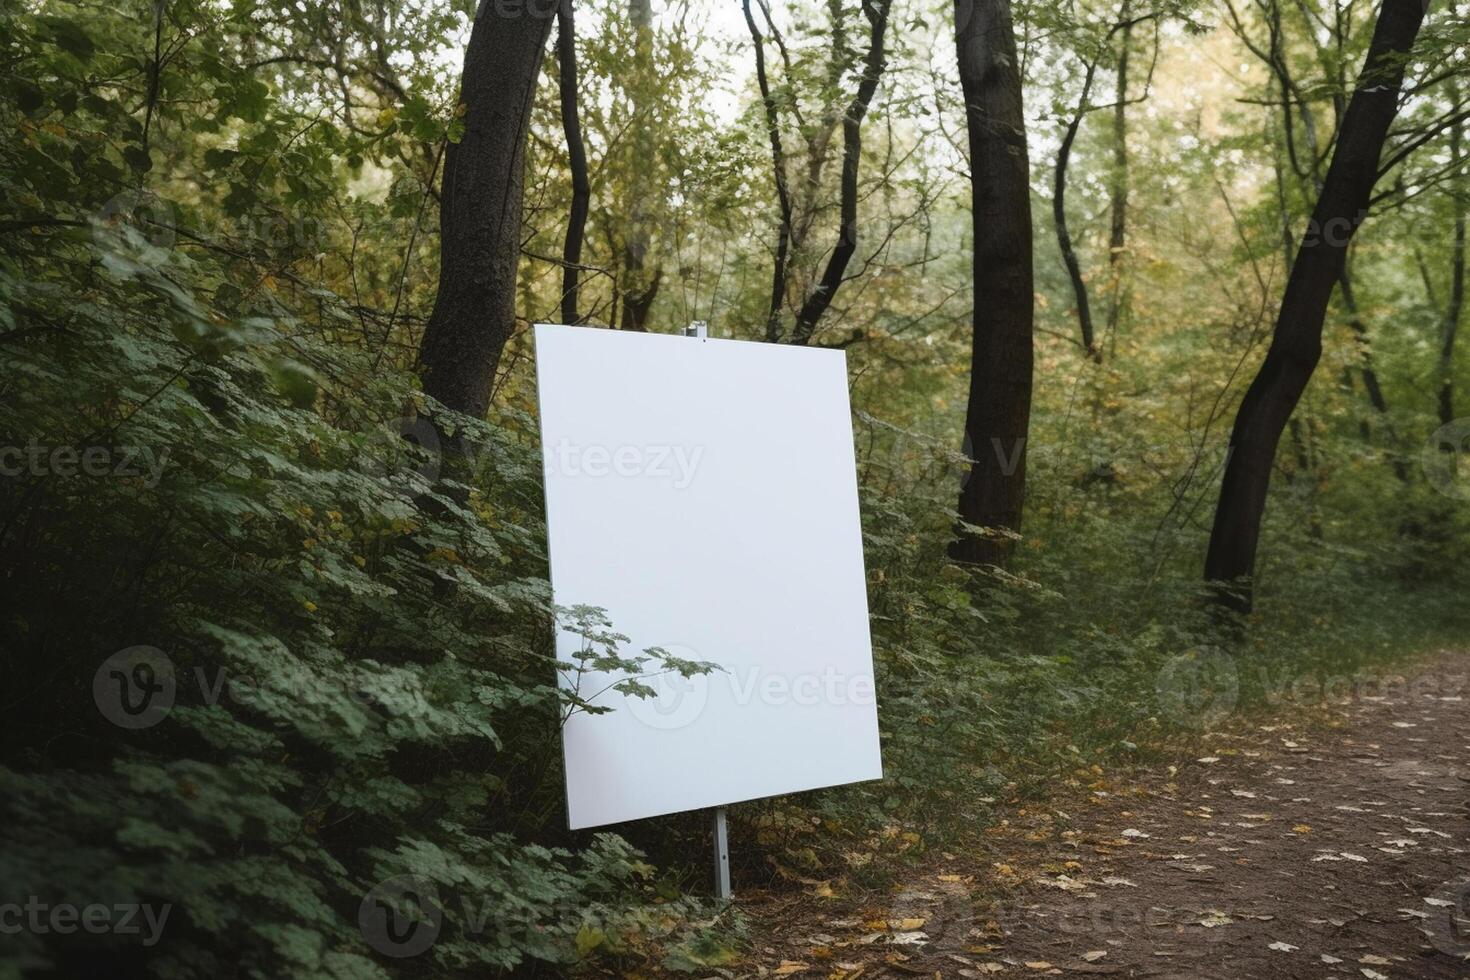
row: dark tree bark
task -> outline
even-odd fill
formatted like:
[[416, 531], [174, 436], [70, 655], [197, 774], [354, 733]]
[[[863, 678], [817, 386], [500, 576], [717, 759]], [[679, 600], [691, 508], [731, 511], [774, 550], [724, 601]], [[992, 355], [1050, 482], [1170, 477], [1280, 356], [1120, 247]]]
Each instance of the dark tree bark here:
[[463, 138], [447, 146], [442, 184], [440, 218], [441, 255], [438, 294], [421, 346], [419, 358], [425, 392], [452, 409], [477, 417], [484, 416], [500, 355], [515, 325], [514, 301], [520, 250], [524, 158], [530, 111], [555, 8], [533, 3], [518, 9], [517, 16], [498, 16], [493, 5], [483, 5], [473, 27], [465, 58], [460, 97], [465, 109]]
[[[651, 281], [624, 294], [620, 325], [621, 330], [646, 331], [649, 314], [659, 292], [662, 280], [662, 268], [657, 268]], [[626, 254], [626, 267], [634, 283], [641, 281], [647, 244], [646, 239], [641, 247], [630, 248]]]
[[[1063, 134], [1054, 169], [1053, 217], [1058, 244], [1074, 295], [1082, 347], [1088, 356], [1098, 363], [1103, 361], [1102, 345], [1097, 341], [1088, 288], [1068, 225], [1065, 204], [1070, 158], [1081, 125], [1086, 116], [1099, 107], [1091, 104], [1091, 93], [1102, 54], [1098, 54], [1086, 62], [1083, 85], [1074, 114]], [[1129, 44], [1133, 24], [1157, 17], [1153, 13], [1137, 18], [1131, 17], [1131, 1], [1124, 0], [1118, 20], [1109, 31], [1106, 39], [1109, 43], [1115, 34], [1122, 33], [1122, 50], [1119, 56], [1113, 123], [1114, 165], [1110, 180], [1110, 224], [1109, 263], [1111, 274], [1108, 322], [1109, 333], [1116, 326], [1121, 306], [1121, 270], [1118, 266], [1126, 243], [1127, 179], [1126, 120], [1128, 80]], [[1151, 87], [1152, 73], [1150, 69], [1147, 87]]]
[[966, 111], [972, 191], [974, 321], [970, 387], [965, 433], [972, 464], [959, 498], [959, 516], [965, 524], [1001, 531], [981, 535], [962, 527], [949, 552], [958, 562], [999, 565], [1007, 559], [1022, 522], [1033, 368], [1034, 293], [1028, 152], [1017, 54], [1010, 0], [956, 0], [957, 55]]
[[[650, 311], [658, 295], [662, 280], [662, 267], [657, 264], [651, 273], [647, 271], [647, 260], [652, 241], [651, 226], [650, 180], [640, 173], [634, 181], [629, 209], [628, 226], [623, 252], [623, 305], [619, 326], [625, 330], [646, 331]], [[628, 11], [635, 34], [634, 60], [631, 69], [633, 80], [631, 88], [633, 119], [631, 124], [634, 167], [643, 166], [655, 155], [654, 130], [649, 117], [649, 95], [655, 81], [651, 0], [629, 0]]]
[[[1463, 152], [1463, 122], [1457, 121], [1451, 129], [1450, 139], [1452, 158], [1458, 165], [1459, 172], [1452, 193], [1455, 216], [1450, 295], [1442, 327], [1440, 361], [1439, 417], [1442, 424], [1447, 425], [1455, 420], [1453, 372], [1454, 349], [1464, 306], [1466, 275], [1466, 244], [1467, 222], [1463, 195], [1465, 191]], [[1454, 91], [1458, 103], [1458, 87]]]
[[[1339, 278], [1340, 291], [1357, 347], [1361, 364], [1359, 368], [1369, 402], [1379, 416], [1384, 419], [1385, 431], [1391, 442], [1395, 441], [1392, 426], [1388, 419], [1388, 406], [1375, 367], [1369, 330], [1356, 302], [1350, 266], [1345, 262]], [[1409, 468], [1404, 460], [1395, 453], [1392, 464], [1396, 475], [1401, 482], [1408, 483], [1410, 479]], [[1365, 442], [1372, 442], [1372, 428], [1367, 419], [1363, 419], [1361, 430]], [[1352, 388], [1351, 371], [1344, 369], [1347, 387]]]
[[[1132, 25], [1130, 18], [1132, 0], [1124, 0], [1119, 15], [1123, 23], [1117, 66], [1113, 120], [1113, 168], [1110, 185], [1110, 219], [1109, 264], [1115, 267], [1121, 260], [1127, 243], [1127, 213], [1129, 193], [1129, 163], [1127, 143], [1127, 114]], [[1110, 321], [1116, 316], [1117, 299], [1115, 295]]]
[[572, 186], [572, 197], [563, 251], [563, 277], [561, 307], [562, 322], [577, 325], [582, 322], [578, 309], [581, 257], [590, 200], [590, 185], [585, 147], [581, 130], [578, 100], [578, 79], [573, 0], [562, 0], [558, 13], [558, 53], [560, 112], [568, 149]]
[[1303, 238], [1285, 290], [1269, 351], [1238, 410], [1206, 561], [1205, 578], [1215, 584], [1217, 598], [1227, 607], [1247, 612], [1252, 607], [1255, 560], [1273, 462], [1283, 432], [1320, 358], [1323, 322], [1334, 288], [1340, 279], [1350, 238], [1366, 215], [1388, 130], [1397, 112], [1406, 59], [1427, 13], [1421, 0], [1384, 0], [1357, 86], [1345, 112], [1337, 143], [1314, 210], [1310, 233]]
[[804, 299], [791, 335], [791, 344], [806, 345], [845, 279], [846, 269], [857, 248], [859, 235], [857, 215], [859, 191], [858, 180], [862, 149], [861, 126], [886, 66], [885, 37], [892, 0], [863, 0], [862, 9], [870, 24], [871, 38], [858, 88], [842, 119], [843, 151], [840, 184], [840, 228], [838, 241], [829, 257], [820, 280]]
[[1083, 86], [1076, 110], [1063, 135], [1054, 167], [1053, 217], [1057, 241], [1074, 294], [1082, 346], [1088, 357], [1101, 363], [1101, 351], [1096, 342], [1088, 289], [1067, 223], [1065, 203], [1070, 155], [1082, 121], [1090, 110], [1089, 101], [1097, 67], [1097, 59], [1087, 62]]
[[785, 301], [787, 285], [787, 267], [792, 235], [792, 205], [787, 176], [787, 163], [781, 135], [778, 107], [770, 88], [765, 58], [763, 37], [753, 17], [749, 0], [743, 0], [743, 12], [754, 45], [757, 79], [765, 114], [780, 215], [777, 245], [772, 276], [772, 283], [765, 338], [773, 343], [781, 339], [780, 314]]
[[1131, 0], [1124, 0], [1120, 12], [1122, 27], [1116, 71], [1112, 127], [1113, 168], [1110, 176], [1109, 297], [1106, 340], [1116, 345], [1117, 330], [1128, 300], [1124, 283], [1125, 268], [1123, 262], [1126, 250], [1130, 180], [1127, 136], [1128, 132], [1129, 79], [1132, 39]]

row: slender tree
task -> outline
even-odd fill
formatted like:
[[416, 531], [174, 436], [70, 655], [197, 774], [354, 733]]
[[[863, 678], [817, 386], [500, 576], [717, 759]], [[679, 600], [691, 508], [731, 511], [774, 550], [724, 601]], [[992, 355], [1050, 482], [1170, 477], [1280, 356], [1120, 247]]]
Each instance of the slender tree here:
[[[1109, 262], [1114, 268], [1121, 262], [1127, 243], [1127, 215], [1129, 192], [1129, 163], [1127, 139], [1127, 116], [1133, 21], [1131, 17], [1132, 0], [1123, 0], [1119, 15], [1122, 25], [1120, 33], [1115, 80], [1112, 141], [1113, 169], [1110, 178], [1110, 219]], [[1114, 296], [1109, 323], [1114, 322], [1118, 305], [1118, 286], [1115, 281], [1113, 288]]]
[[[1451, 188], [1450, 198], [1454, 213], [1454, 236], [1452, 246], [1450, 294], [1442, 325], [1439, 366], [1440, 380], [1438, 403], [1439, 417], [1442, 424], [1447, 425], [1455, 420], [1453, 367], [1455, 346], [1464, 307], [1466, 279], [1466, 235], [1467, 231], [1465, 163], [1463, 156], [1463, 119], [1457, 119], [1450, 129], [1450, 145], [1452, 160], [1456, 167], [1456, 178]], [[1451, 88], [1457, 104], [1459, 103], [1459, 86]]]
[[[1118, 61], [1113, 122], [1114, 164], [1109, 187], [1111, 212], [1109, 250], [1110, 282], [1109, 330], [1116, 326], [1120, 303], [1121, 271], [1118, 267], [1126, 241], [1127, 175], [1126, 130], [1128, 46], [1133, 25], [1146, 20], [1156, 20], [1158, 15], [1151, 12], [1139, 17], [1131, 16], [1131, 2], [1125, 0], [1117, 20], [1098, 42], [1096, 51], [1086, 53], [1082, 86], [1074, 113], [1063, 132], [1054, 166], [1053, 183], [1053, 215], [1056, 238], [1074, 295], [1082, 350], [1095, 361], [1101, 364], [1103, 357], [1102, 343], [1097, 339], [1088, 286], [1069, 226], [1065, 202], [1072, 151], [1082, 123], [1090, 113], [1109, 106], [1095, 105], [1090, 100], [1100, 63], [1110, 50], [1113, 36], [1123, 35], [1123, 49]], [[1150, 67], [1144, 93], [1151, 87], [1153, 71]]]
[[791, 246], [793, 209], [788, 179], [788, 166], [781, 133], [779, 109], [770, 85], [765, 56], [764, 38], [752, 14], [751, 0], [743, 0], [742, 8], [754, 48], [757, 80], [762, 100], [772, 158], [774, 180], [780, 214], [777, 245], [774, 260], [765, 339], [772, 342], [779, 340], [781, 331], [780, 320], [787, 287], [787, 265]]
[[515, 324], [515, 293], [521, 244], [524, 157], [532, 102], [556, 6], [533, 2], [506, 10], [488, 3], [479, 7], [465, 56], [460, 93], [464, 129], [461, 138], [446, 147], [440, 211], [440, 268], [436, 301], [422, 341], [419, 358], [425, 392], [452, 409], [477, 417], [485, 414], [499, 358]]
[[1021, 83], [1010, 0], [955, 0], [958, 65], [965, 102], [972, 195], [973, 263], [973, 334], [970, 387], [965, 426], [966, 446], [973, 461], [959, 498], [960, 533], [949, 554], [965, 563], [1000, 564], [1006, 559], [1022, 522], [1033, 376], [1034, 291], [1028, 154]]
[[1098, 65], [1098, 57], [1088, 57], [1083, 84], [1076, 110], [1064, 131], [1054, 166], [1053, 217], [1057, 242], [1074, 294], [1082, 348], [1090, 358], [1101, 363], [1102, 353], [1096, 341], [1088, 288], [1069, 229], [1065, 204], [1069, 164], [1072, 150], [1082, 122], [1090, 110], [1090, 97]]
[[560, 112], [568, 150], [569, 167], [572, 184], [572, 197], [563, 251], [563, 278], [561, 304], [562, 322], [569, 324], [580, 324], [579, 303], [579, 282], [582, 248], [590, 200], [590, 185], [586, 153], [581, 128], [578, 100], [578, 79], [573, 0], [562, 0], [558, 14], [558, 59]]
[[1215, 584], [1221, 603], [1244, 612], [1252, 607], [1255, 560], [1272, 467], [1280, 438], [1321, 356], [1323, 320], [1335, 286], [1339, 283], [1350, 238], [1364, 219], [1379, 175], [1382, 149], [1397, 111], [1408, 55], [1417, 37], [1426, 12], [1423, 0], [1384, 0], [1356, 87], [1349, 101], [1307, 235], [1301, 240], [1280, 307], [1270, 348], [1238, 411], [1206, 561], [1205, 578]]
[[842, 119], [843, 148], [840, 182], [840, 223], [838, 240], [817, 283], [806, 295], [797, 316], [790, 343], [801, 345], [808, 343], [846, 277], [847, 266], [857, 249], [859, 236], [858, 223], [859, 173], [862, 151], [862, 125], [886, 66], [885, 40], [892, 0], [863, 0], [862, 8], [870, 26], [870, 42], [856, 91]]
[[623, 280], [620, 285], [623, 299], [620, 324], [621, 329], [645, 331], [650, 313], [662, 285], [663, 271], [660, 263], [648, 270], [648, 256], [652, 242], [651, 229], [653, 202], [646, 169], [656, 151], [654, 122], [651, 118], [653, 88], [658, 84], [654, 61], [653, 18], [651, 0], [629, 0], [628, 11], [634, 34], [634, 59], [626, 69], [631, 75], [630, 90], [632, 109], [630, 146], [632, 151], [631, 196], [622, 256]]
[[[1322, 73], [1319, 82], [1305, 84], [1294, 75], [1288, 56], [1288, 26], [1279, 0], [1259, 4], [1269, 40], [1263, 45], [1253, 40], [1232, 2], [1226, 4], [1235, 33], [1266, 67], [1280, 91], [1281, 135], [1291, 167], [1306, 196], [1322, 194], [1326, 157], [1337, 138], [1346, 107], [1346, 70], [1341, 52], [1351, 30], [1339, 6], [1331, 23], [1312, 15], [1302, 0], [1297, 3], [1308, 28], [1300, 36], [1311, 46]], [[1339, 277], [1340, 297], [1356, 342], [1364, 393], [1378, 417], [1388, 418], [1388, 406], [1374, 363], [1370, 330], [1356, 303], [1351, 256], [1346, 257]], [[1322, 86], [1331, 89], [1332, 120], [1324, 138], [1310, 92]], [[1356, 390], [1352, 368], [1343, 368], [1343, 386], [1350, 392]], [[1408, 470], [1402, 459], [1395, 456], [1394, 469], [1400, 480], [1408, 479]], [[1373, 427], [1366, 417], [1359, 426], [1364, 439], [1371, 442]], [[1385, 421], [1385, 428], [1392, 439], [1391, 427]], [[1288, 230], [1290, 218], [1283, 214]]]

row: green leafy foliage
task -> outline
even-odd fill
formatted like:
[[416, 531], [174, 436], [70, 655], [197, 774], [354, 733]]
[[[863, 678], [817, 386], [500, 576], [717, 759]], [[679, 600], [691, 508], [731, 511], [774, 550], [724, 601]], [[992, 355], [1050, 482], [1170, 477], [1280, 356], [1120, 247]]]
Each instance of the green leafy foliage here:
[[[411, 373], [352, 339], [377, 330], [351, 300], [303, 275], [340, 225], [327, 210], [348, 176], [334, 161], [347, 152], [383, 152], [279, 99], [271, 84], [214, 57], [214, 44], [178, 38], [165, 89], [198, 93], [205, 108], [160, 101], [150, 153], [131, 104], [148, 71], [124, 51], [148, 49], [130, 16], [5, 14], [6, 43], [16, 97], [2, 112], [16, 139], [0, 152], [7, 226], [0, 276], [7, 375], [0, 426], [26, 470], [0, 484], [0, 566], [6, 658], [23, 681], [0, 763], [6, 896], [37, 896], [49, 904], [140, 903], [171, 908], [161, 941], [147, 948], [123, 935], [7, 934], [0, 960], [83, 972], [111, 962], [115, 975], [357, 977], [507, 970], [531, 960], [563, 964], [674, 928], [698, 911], [652, 892], [652, 869], [621, 838], [548, 832], [560, 793], [553, 754], [565, 696], [556, 688], [536, 451], [510, 428], [453, 416], [422, 398]], [[420, 958], [399, 962], [371, 947], [359, 925], [359, 905], [378, 881], [405, 871], [427, 876], [456, 901], [442, 937]], [[131, 731], [111, 724], [97, 706], [109, 697], [103, 662], [117, 650], [151, 646], [168, 662], [174, 705], [156, 725]], [[658, 651], [625, 659], [607, 623], [594, 665], [700, 671]], [[399, 431], [430, 415], [461, 440], [454, 457], [414, 447]], [[400, 115], [415, 140], [440, 138], [427, 95], [413, 95]], [[65, 115], [58, 107], [78, 85], [93, 92]]]
[[[0, 642], [11, 677], [0, 760], [0, 901], [169, 907], [161, 938], [28, 931], [0, 936], [0, 969], [67, 975], [313, 977], [561, 975], [589, 961], [703, 974], [732, 964], [745, 941], [738, 918], [703, 904], [704, 824], [681, 814], [593, 836], [564, 829], [557, 729], [573, 712], [605, 712], [597, 691], [555, 681], [615, 670], [617, 691], [646, 698], [653, 675], [717, 670], [657, 648], [633, 652], [601, 609], [554, 609], [548, 584], [528, 339], [511, 338], [488, 421], [455, 416], [422, 395], [413, 363], [433, 296], [441, 151], [461, 127], [451, 70], [475, 5], [27, 4], [0, 9], [0, 451], [0, 561]], [[1364, 355], [1340, 309], [1290, 447], [1281, 452], [1263, 539], [1260, 612], [1247, 624], [1217, 622], [1196, 586], [1230, 408], [1268, 322], [1282, 225], [1310, 207], [1305, 184], [1265, 194], [1275, 147], [1246, 93], [1208, 129], [1197, 106], [1164, 106], [1132, 143], [1135, 227], [1104, 367], [1076, 356], [1066, 276], [1038, 235], [1038, 376], [1025, 530], [1009, 570], [962, 570], [943, 560], [965, 462], [958, 448], [972, 324], [954, 85], [931, 84], [929, 51], [951, 52], [947, 19], [929, 12], [894, 30], [883, 91], [866, 123], [859, 256], [819, 342], [862, 334], [849, 348], [885, 771], [882, 781], [734, 808], [737, 885], [883, 884], [898, 861], [982, 832], [995, 807], [1094, 784], [1119, 768], [1187, 752], [1197, 732], [1452, 637], [1463, 640], [1470, 511], [1416, 470], [1415, 447], [1435, 426], [1426, 385], [1440, 323], [1456, 197], [1431, 192], [1447, 171], [1432, 153], [1411, 160], [1395, 192], [1402, 204], [1360, 232], [1359, 302], [1384, 338], [1372, 347], [1392, 405], [1380, 414], [1356, 390]], [[642, 40], [614, 4], [597, 3], [580, 47], [593, 193], [583, 308], [598, 322], [615, 307], [622, 254], [641, 237], [668, 281], [651, 322], [668, 330], [713, 309], [718, 334], [764, 337], [773, 213], [764, 114], [747, 84], [727, 125], [715, 107], [736, 57], [691, 19]], [[841, 111], [863, 20], [854, 4], [796, 8], [786, 51], [767, 43], [805, 236], [793, 248], [789, 308], [831, 248]], [[534, 111], [520, 313], [530, 321], [558, 308], [560, 279], [541, 256], [559, 254], [569, 196], [554, 94], [544, 83]], [[418, 956], [385, 954], [362, 926], [363, 905], [383, 883], [407, 878], [438, 894], [439, 933]], [[1018, 5], [1042, 67], [1107, 56], [1096, 23], [1059, 8]], [[1102, 265], [1106, 134], [1087, 124], [1070, 195], [1083, 260]], [[125, 728], [127, 681], [172, 677], [172, 705], [154, 725]], [[1052, 71], [1031, 94], [1047, 119], [1075, 104], [1077, 73]], [[1160, 89], [1202, 63], [1190, 47], [1162, 58]], [[1445, 51], [1463, 50], [1464, 23], [1436, 22], [1427, 36]], [[558, 663], [551, 639], [559, 627], [583, 638], [580, 656]], [[425, 905], [384, 898], [405, 925], [429, 921]], [[108, 665], [142, 647], [152, 675]], [[1298, 42], [1287, 53], [1303, 75], [1319, 60]], [[1406, 126], [1432, 124], [1433, 104], [1409, 106]], [[650, 78], [620, 71], [639, 58], [658, 67]], [[1218, 43], [1190, 19], [1187, 44]], [[1333, 92], [1311, 89], [1325, 120]]]

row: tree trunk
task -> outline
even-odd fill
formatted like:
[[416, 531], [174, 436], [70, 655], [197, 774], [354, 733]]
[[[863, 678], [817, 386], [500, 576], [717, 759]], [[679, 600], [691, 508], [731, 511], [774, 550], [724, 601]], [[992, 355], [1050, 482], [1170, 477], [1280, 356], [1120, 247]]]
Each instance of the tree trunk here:
[[1098, 61], [1088, 61], [1083, 85], [1076, 111], [1064, 133], [1057, 155], [1054, 172], [1053, 216], [1057, 241], [1074, 294], [1082, 347], [1088, 357], [1101, 364], [1102, 353], [1096, 342], [1088, 290], [1067, 222], [1065, 202], [1070, 155], [1081, 124], [1089, 110], [1089, 101]]
[[529, 3], [518, 17], [496, 17], [492, 7], [483, 7], [474, 24], [465, 57], [460, 96], [464, 109], [462, 138], [446, 148], [440, 212], [441, 253], [438, 292], [419, 355], [425, 392], [448, 407], [478, 418], [484, 415], [501, 352], [515, 325], [515, 292], [520, 250], [524, 158], [531, 106], [555, 7]]
[[573, 192], [563, 252], [563, 277], [561, 307], [562, 322], [569, 324], [579, 324], [579, 282], [582, 249], [590, 200], [590, 185], [585, 147], [581, 130], [578, 102], [578, 79], [573, 4], [572, 0], [561, 0], [558, 16], [558, 52], [560, 111], [568, 150]]
[[[1447, 425], [1455, 421], [1453, 371], [1453, 355], [1464, 304], [1466, 272], [1466, 235], [1467, 231], [1463, 150], [1463, 122], [1456, 122], [1452, 127], [1450, 135], [1452, 159], [1458, 166], [1457, 180], [1452, 189], [1451, 198], [1455, 212], [1453, 252], [1451, 270], [1450, 296], [1443, 324], [1439, 364], [1440, 382], [1438, 410], [1441, 423]], [[1459, 89], [1457, 85], [1452, 91], [1458, 104]]]
[[1124, 284], [1124, 257], [1127, 246], [1127, 221], [1129, 197], [1129, 163], [1127, 137], [1127, 117], [1132, 26], [1131, 19], [1131, 0], [1124, 0], [1119, 16], [1124, 25], [1121, 31], [1115, 86], [1112, 128], [1113, 168], [1110, 176], [1109, 297], [1106, 341], [1115, 345], [1118, 327], [1127, 299]]
[[807, 344], [844, 281], [847, 267], [857, 249], [859, 233], [858, 226], [859, 169], [862, 152], [861, 126], [886, 67], [885, 37], [892, 0], [864, 0], [863, 9], [870, 24], [871, 38], [857, 90], [842, 120], [843, 150], [840, 184], [840, 226], [838, 240], [818, 282], [805, 298], [797, 316], [790, 343], [800, 345]]
[[1127, 125], [1128, 90], [1132, 25], [1130, 20], [1131, 0], [1124, 0], [1119, 16], [1123, 23], [1117, 67], [1113, 121], [1113, 169], [1110, 190], [1110, 226], [1109, 263], [1115, 266], [1121, 261], [1126, 245], [1127, 211], [1129, 191], [1128, 176]]
[[651, 0], [629, 0], [628, 12], [635, 34], [634, 62], [630, 69], [632, 75], [631, 100], [633, 117], [631, 125], [632, 168], [629, 173], [633, 183], [623, 257], [624, 297], [620, 328], [645, 332], [650, 311], [661, 287], [662, 267], [657, 265], [650, 274], [647, 270], [647, 256], [651, 246], [651, 181], [655, 180], [652, 162], [655, 153], [654, 128], [649, 118], [650, 97], [655, 83]]
[[[653, 278], [644, 285], [624, 294], [620, 327], [622, 329], [642, 332], [647, 330], [647, 321], [652, 306], [657, 297], [662, 281], [662, 269], [658, 267], [655, 271]], [[627, 268], [634, 282], [642, 282], [643, 260], [646, 238], [643, 248], [629, 249]]]
[[[1376, 371], [1368, 328], [1356, 302], [1351, 271], [1345, 261], [1340, 277], [1340, 290], [1357, 346], [1361, 362], [1360, 371], [1369, 403], [1384, 421], [1384, 433], [1388, 440], [1395, 476], [1406, 485], [1410, 479], [1408, 465], [1398, 454], [1394, 429], [1388, 415], [1388, 406]], [[1372, 443], [1372, 428], [1365, 417], [1360, 427], [1365, 442]], [[1352, 388], [1350, 371], [1345, 371], [1348, 387]]]
[[780, 212], [780, 222], [772, 276], [772, 283], [765, 335], [769, 342], [778, 342], [781, 335], [781, 313], [785, 300], [787, 285], [787, 266], [792, 234], [792, 204], [788, 186], [786, 158], [781, 135], [778, 106], [770, 88], [764, 52], [764, 40], [751, 12], [750, 0], [743, 0], [742, 9], [754, 45], [757, 79], [764, 109], [772, 158], [774, 178]]
[[959, 517], [967, 525], [1004, 530], [1008, 535], [978, 534], [963, 528], [950, 549], [952, 558], [966, 563], [999, 564], [1007, 559], [1022, 521], [1033, 366], [1034, 288], [1028, 152], [1018, 63], [1010, 0], [956, 0], [957, 56], [966, 109], [972, 191], [974, 321], [970, 387], [965, 433], [972, 464], [959, 498]]
[[1356, 301], [1351, 274], [1345, 263], [1339, 281], [1344, 306], [1348, 314], [1348, 320], [1358, 347], [1361, 362], [1360, 372], [1363, 378], [1366, 393], [1370, 403], [1378, 414], [1387, 415], [1388, 406], [1374, 367], [1371, 343], [1367, 326], [1361, 315]]
[[1251, 609], [1255, 560], [1273, 461], [1283, 432], [1320, 358], [1323, 323], [1333, 290], [1341, 277], [1350, 238], [1366, 215], [1385, 138], [1397, 112], [1406, 56], [1414, 43], [1426, 12], [1422, 0], [1384, 0], [1359, 80], [1346, 112], [1333, 157], [1314, 211], [1309, 233], [1303, 238], [1285, 290], [1269, 351], [1238, 410], [1206, 561], [1205, 578], [1215, 584], [1217, 597], [1225, 606], [1244, 612]]

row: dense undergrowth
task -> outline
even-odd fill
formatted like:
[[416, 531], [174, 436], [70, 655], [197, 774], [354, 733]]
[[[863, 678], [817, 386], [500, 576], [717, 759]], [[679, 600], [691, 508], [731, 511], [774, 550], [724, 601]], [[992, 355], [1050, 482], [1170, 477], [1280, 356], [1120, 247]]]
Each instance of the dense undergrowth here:
[[[173, 916], [156, 947], [115, 946], [119, 937], [24, 936], [15, 961], [183, 977], [209, 972], [357, 976], [379, 971], [436, 973], [604, 955], [698, 963], [726, 955], [701, 929], [712, 911], [683, 896], [702, 893], [703, 823], [694, 815], [650, 821], [617, 834], [567, 834], [561, 817], [551, 631], [532, 420], [508, 413], [487, 424], [457, 418], [469, 459], [418, 450], [401, 436], [425, 406], [406, 371], [374, 369], [372, 353], [325, 342], [324, 331], [352, 328], [346, 312], [304, 327], [288, 296], [264, 289], [236, 297], [226, 288], [239, 270], [210, 253], [160, 248], [123, 221], [29, 236], [6, 257], [9, 380], [2, 423], [19, 445], [96, 447], [162, 462], [158, 476], [31, 474], [4, 482], [5, 653], [13, 677], [3, 771], [6, 887], [56, 903], [170, 902]], [[1067, 459], [1042, 464], [1035, 485], [1066, 488], [1033, 509], [1043, 540], [1009, 576], [975, 576], [941, 561], [949, 491], [960, 469], [934, 450], [943, 478], [878, 484], [871, 464], [864, 500], [886, 775], [881, 782], [735, 808], [738, 880], [749, 885], [804, 877], [879, 880], [900, 856], [955, 842], [984, 826], [988, 801], [1040, 794], [1097, 766], [1129, 765], [1183, 744], [1199, 725], [1279, 696], [1280, 674], [1341, 676], [1464, 631], [1462, 592], [1413, 555], [1303, 536], [1278, 548], [1263, 613], [1241, 633], [1222, 633], [1198, 598], [1187, 560], [1156, 570], [1145, 491], [1122, 503], [1069, 481]], [[358, 926], [359, 903], [378, 881], [402, 874], [419, 874], [490, 909], [487, 927], [473, 934], [453, 904], [433, 950], [409, 961], [375, 960]], [[133, 731], [111, 723], [93, 682], [110, 656], [143, 645], [163, 653], [175, 672], [174, 707], [158, 725]], [[1290, 541], [1298, 515], [1289, 497], [1276, 503], [1271, 533]]]
[[[171, 906], [161, 938], [29, 930], [0, 936], [0, 972], [58, 976], [477, 976], [510, 968], [558, 973], [586, 959], [695, 968], [727, 958], [740, 924], [705, 902], [703, 818], [687, 814], [596, 834], [565, 831], [557, 724], [568, 703], [556, 688], [529, 363], [512, 363], [489, 421], [453, 417], [419, 395], [393, 298], [398, 252], [344, 268], [357, 234], [389, 242], [424, 201], [411, 180], [343, 218], [328, 205], [361, 138], [326, 126], [297, 131], [301, 108], [275, 102], [254, 78], [195, 49], [173, 69], [211, 103], [167, 151], [152, 145], [122, 88], [80, 82], [127, 67], [68, 19], [5, 13], [7, 58], [32, 65], [0, 110], [15, 138], [0, 148], [4, 233], [0, 238], [0, 439], [22, 471], [0, 479], [0, 641], [8, 676], [0, 767], [0, 902]], [[739, 886], [807, 878], [879, 882], [901, 861], [983, 830], [991, 802], [1045, 794], [1092, 771], [1165, 758], [1209, 723], [1280, 702], [1284, 678], [1338, 678], [1465, 635], [1466, 508], [1411, 472], [1404, 482], [1360, 442], [1343, 391], [1324, 392], [1317, 466], [1335, 479], [1283, 471], [1270, 509], [1260, 611], [1249, 624], [1216, 622], [1196, 585], [1213, 472], [1195, 458], [1224, 437], [1123, 408], [1083, 427], [1071, 408], [1124, 390], [1131, 379], [1075, 364], [1041, 386], [1026, 537], [1009, 574], [967, 572], [943, 560], [961, 467], [953, 419], [923, 382], [890, 398], [881, 385], [856, 386], [866, 545], [886, 778], [878, 782], [733, 808]], [[364, 898], [402, 874], [426, 879], [446, 901], [438, 941], [415, 957], [385, 957], [364, 937]], [[165, 684], [173, 706], [136, 728], [125, 683]], [[317, 237], [265, 243], [258, 231], [286, 217]], [[854, 368], [884, 364], [893, 348], [855, 348]], [[427, 416], [458, 435], [453, 453], [439, 450]], [[138, 25], [102, 18], [103, 29], [130, 37]], [[360, 274], [378, 306], [355, 294]]]

